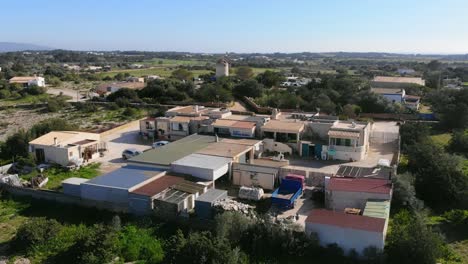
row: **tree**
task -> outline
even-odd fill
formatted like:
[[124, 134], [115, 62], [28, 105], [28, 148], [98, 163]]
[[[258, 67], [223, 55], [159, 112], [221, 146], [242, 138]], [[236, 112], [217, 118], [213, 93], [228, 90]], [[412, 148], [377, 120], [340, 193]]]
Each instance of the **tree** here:
[[448, 146], [448, 149], [452, 152], [463, 154], [463, 155], [468, 156], [468, 129], [466, 130], [458, 130], [453, 133]]
[[253, 79], [249, 79], [251, 80], [246, 80], [233, 87], [233, 93], [237, 96], [244, 96], [256, 98], [261, 96], [263, 91], [263, 87], [257, 81]]
[[172, 77], [182, 81], [188, 81], [192, 79], [193, 77], [193, 73], [185, 69], [181, 68], [178, 69], [173, 71], [171, 75]]
[[263, 73], [259, 74], [258, 74], [256, 78], [258, 82], [264, 85], [265, 87], [270, 88], [274, 86], [278, 86], [281, 83], [285, 81], [285, 78], [281, 73], [273, 71], [268, 70]]
[[28, 221], [20, 226], [12, 243], [16, 249], [21, 250], [25, 250], [45, 243], [54, 237], [59, 233], [62, 228], [61, 224], [55, 220], [51, 219], [49, 220], [44, 217], [36, 217], [28, 219]]
[[417, 212], [421, 211], [424, 207], [423, 202], [416, 197], [416, 192], [414, 186], [415, 177], [409, 173], [404, 173], [406, 174], [401, 174], [397, 176], [392, 178], [393, 185], [392, 208], [392, 209], [397, 211], [401, 209], [407, 208], [412, 212]]
[[139, 98], [137, 93], [135, 90], [127, 88], [122, 88], [116, 91], [117, 92], [112, 93], [106, 97], [110, 101], [111, 101], [115, 102], [117, 98], [125, 98], [129, 100], [139, 100]]
[[343, 114], [347, 116], [347, 117], [352, 119], [356, 118], [359, 114], [361, 110], [360, 106], [348, 104], [343, 107]]
[[252, 69], [253, 68], [251, 68], [247, 66], [240, 66], [242, 67], [238, 67], [236, 71], [236, 76], [241, 80], [245, 80], [249, 79], [253, 77], [254, 73]]
[[446, 250], [444, 247], [443, 242], [440, 236], [432, 231], [425, 223], [424, 216], [416, 214], [412, 215], [407, 211], [401, 211], [393, 217], [392, 221], [391, 230], [387, 237], [386, 247], [385, 251], [388, 258], [389, 263], [411, 264], [416, 263], [426, 264], [431, 263], [436, 263], [437, 259], [443, 257]]
[[123, 228], [119, 235], [119, 245], [121, 253], [126, 262], [131, 261], [143, 260], [149, 263], [158, 263], [162, 261], [164, 257], [164, 253], [160, 241], [150, 236], [150, 230], [139, 228], [135, 226], [130, 225]]
[[415, 185], [417, 196], [427, 204], [437, 209], [446, 209], [452, 207], [466, 206], [466, 200], [468, 196], [468, 178], [461, 168], [461, 158], [444, 152], [442, 148], [429, 141], [422, 144], [414, 145], [408, 152], [408, 168], [416, 176]]
[[429, 139], [430, 131], [430, 127], [425, 123], [421, 123], [418, 122], [414, 123], [406, 123], [400, 126], [401, 145], [404, 152], [408, 151], [413, 146], [418, 144], [422, 144]]

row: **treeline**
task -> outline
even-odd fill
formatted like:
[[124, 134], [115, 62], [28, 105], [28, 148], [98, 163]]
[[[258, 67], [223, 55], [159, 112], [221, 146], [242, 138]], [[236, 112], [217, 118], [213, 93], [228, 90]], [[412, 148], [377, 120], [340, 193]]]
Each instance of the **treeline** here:
[[62, 131], [73, 130], [77, 129], [77, 127], [60, 118], [51, 118], [40, 122], [27, 131], [21, 130], [15, 133], [8, 137], [4, 142], [0, 142], [0, 158], [3, 162], [2, 163], [15, 161], [21, 164], [34, 164], [34, 158], [30, 154], [28, 150], [29, 148], [29, 141], [48, 133], [52, 131]]
[[467, 160], [463, 156], [468, 154], [466, 146], [468, 137], [463, 133], [454, 136], [447, 147], [443, 147], [435, 143], [430, 137], [432, 133], [441, 127], [432, 127], [424, 123], [406, 123], [400, 128], [402, 157], [398, 170], [399, 175], [394, 178], [394, 190], [392, 202], [392, 222], [387, 239], [386, 251], [389, 256], [397, 256], [394, 263], [459, 263], [463, 261], [446, 242], [465, 241], [468, 237], [468, 171], [464, 168]]

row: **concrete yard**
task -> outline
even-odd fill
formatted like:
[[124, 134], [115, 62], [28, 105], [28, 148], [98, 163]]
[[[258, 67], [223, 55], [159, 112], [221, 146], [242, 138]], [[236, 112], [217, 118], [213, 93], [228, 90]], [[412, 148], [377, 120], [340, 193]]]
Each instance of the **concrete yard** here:
[[151, 142], [146, 142], [140, 137], [139, 132], [139, 124], [135, 122], [129, 126], [115, 132], [102, 138], [102, 141], [106, 142], [108, 150], [103, 157], [99, 157], [94, 161], [102, 163], [101, 167], [103, 171], [108, 171], [117, 168], [126, 164], [125, 160], [122, 159], [122, 152], [126, 149], [133, 148], [142, 151], [147, 150], [151, 148]]
[[[277, 213], [278, 214], [277, 219], [293, 219], [298, 213], [299, 219], [294, 222], [302, 226], [305, 226], [305, 221], [308, 215], [312, 209], [317, 208], [323, 208], [323, 205], [320, 203], [311, 199], [313, 187], [306, 187], [302, 196], [296, 200], [294, 208], [286, 210], [284, 209], [279, 209], [274, 206], [270, 207], [270, 213], [273, 215]], [[268, 194], [264, 197], [268, 197], [272, 194]]]

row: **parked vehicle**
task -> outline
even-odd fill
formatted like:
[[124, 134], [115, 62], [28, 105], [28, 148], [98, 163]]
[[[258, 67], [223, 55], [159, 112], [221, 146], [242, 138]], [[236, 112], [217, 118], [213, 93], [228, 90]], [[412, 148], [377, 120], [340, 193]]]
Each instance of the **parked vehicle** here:
[[141, 154], [142, 152], [138, 150], [131, 148], [133, 149], [127, 149], [122, 152], [122, 158], [126, 160], [127, 159], [134, 157]]
[[272, 203], [280, 207], [289, 208], [294, 208], [294, 204], [297, 198], [299, 198], [302, 194], [303, 189], [302, 188], [302, 183], [296, 179], [292, 180], [293, 179], [283, 179], [280, 185], [280, 187], [273, 192], [271, 197]]
[[155, 148], [156, 148], [167, 145], [168, 143], [169, 145], [169, 141], [156, 141], [158, 142], [154, 142], [152, 145], [153, 150]]

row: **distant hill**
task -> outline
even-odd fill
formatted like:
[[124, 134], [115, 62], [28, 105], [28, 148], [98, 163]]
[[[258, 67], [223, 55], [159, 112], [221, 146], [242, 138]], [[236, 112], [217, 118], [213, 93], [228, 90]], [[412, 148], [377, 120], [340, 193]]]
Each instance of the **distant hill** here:
[[0, 52], [7, 52], [24, 51], [29, 50], [33, 51], [42, 50], [52, 50], [53, 48], [45, 46], [38, 45], [25, 43], [7, 42], [0, 42]]

